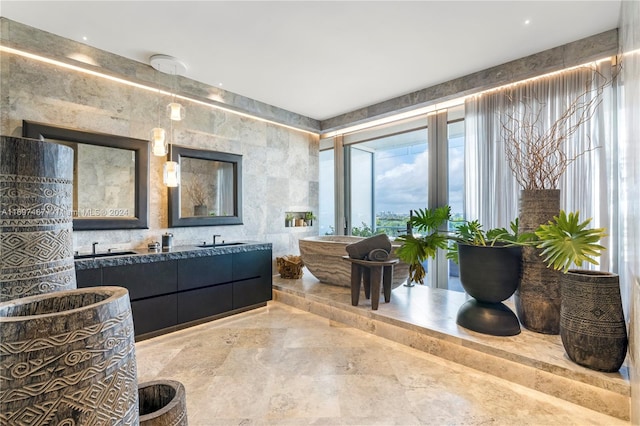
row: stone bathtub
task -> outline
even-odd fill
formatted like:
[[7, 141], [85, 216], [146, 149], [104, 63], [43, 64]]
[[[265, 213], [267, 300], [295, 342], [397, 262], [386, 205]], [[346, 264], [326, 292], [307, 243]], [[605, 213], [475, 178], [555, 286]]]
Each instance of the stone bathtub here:
[[[300, 239], [299, 244], [300, 254], [304, 263], [308, 270], [312, 274], [321, 282], [346, 287], [350, 287], [350, 278], [351, 264], [341, 258], [347, 254], [345, 246], [363, 239], [363, 237], [349, 236], [314, 236]], [[395, 288], [402, 284], [406, 283], [408, 277], [409, 269], [408, 264], [401, 262], [394, 266], [392, 288]], [[400, 245], [392, 243], [393, 249], [392, 254], [392, 258], [396, 258], [393, 252]]]

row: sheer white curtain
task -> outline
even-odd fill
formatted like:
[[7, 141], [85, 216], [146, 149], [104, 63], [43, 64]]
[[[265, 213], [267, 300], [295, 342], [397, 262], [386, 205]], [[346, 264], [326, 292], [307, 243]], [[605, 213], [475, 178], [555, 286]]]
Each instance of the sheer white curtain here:
[[[501, 124], [507, 115], [516, 113], [515, 108], [522, 108], [522, 101], [539, 100], [545, 104], [541, 118], [543, 126], [555, 122], [565, 111], [568, 105], [584, 92], [587, 84], [593, 89], [611, 79], [611, 63], [603, 62], [596, 66], [599, 73], [594, 79], [594, 70], [589, 67], [583, 67], [520, 83], [498, 90], [468, 98], [465, 103], [465, 213], [468, 220], [478, 219], [485, 229], [508, 225], [518, 214], [519, 195], [521, 187], [511, 172], [502, 139]], [[610, 83], [601, 95], [602, 100], [591, 119], [584, 124], [565, 144], [565, 150], [569, 158], [583, 151], [589, 151], [570, 164], [560, 180], [558, 187], [561, 191], [561, 208], [567, 211], [579, 210], [581, 219], [593, 218], [591, 224], [596, 227], [606, 227], [610, 236], [602, 242], [609, 249], [600, 259], [600, 269], [613, 271], [617, 268], [612, 260], [617, 258], [617, 241], [613, 241], [617, 232], [617, 205], [616, 170], [617, 158], [614, 121], [614, 89]], [[593, 90], [584, 100], [587, 101], [598, 92]]]

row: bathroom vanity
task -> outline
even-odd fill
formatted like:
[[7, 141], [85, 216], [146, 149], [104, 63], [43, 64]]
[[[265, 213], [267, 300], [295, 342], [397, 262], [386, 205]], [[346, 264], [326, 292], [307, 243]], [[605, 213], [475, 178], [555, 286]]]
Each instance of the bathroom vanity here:
[[76, 275], [78, 288], [97, 286], [120, 286], [128, 288], [134, 322], [136, 341], [203, 322], [262, 306], [272, 299], [272, 244], [244, 242], [235, 244], [204, 248], [193, 246], [176, 247], [167, 252], [132, 251], [134, 254], [98, 257], [89, 257], [75, 260]]

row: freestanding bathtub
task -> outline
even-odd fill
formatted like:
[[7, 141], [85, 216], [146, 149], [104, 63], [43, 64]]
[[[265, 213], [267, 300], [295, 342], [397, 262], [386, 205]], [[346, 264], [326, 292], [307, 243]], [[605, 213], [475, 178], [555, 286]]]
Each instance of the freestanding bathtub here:
[[[341, 257], [347, 255], [345, 247], [349, 244], [362, 240], [364, 237], [346, 236], [314, 236], [300, 239], [299, 244], [300, 253], [302, 260], [309, 271], [312, 274], [321, 282], [346, 287], [350, 287], [350, 278], [351, 264]], [[408, 264], [401, 262], [395, 265], [393, 272], [393, 277], [392, 288], [395, 288], [402, 284], [406, 283], [408, 277], [409, 269]], [[400, 244], [392, 244], [392, 258], [396, 258], [394, 251]]]

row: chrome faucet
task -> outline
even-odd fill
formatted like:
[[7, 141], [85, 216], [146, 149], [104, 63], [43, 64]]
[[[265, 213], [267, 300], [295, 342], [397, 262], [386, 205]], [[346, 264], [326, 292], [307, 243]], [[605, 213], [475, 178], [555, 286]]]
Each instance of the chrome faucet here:
[[93, 242], [92, 245], [92, 254], [95, 255], [96, 253], [96, 246], [100, 243], [98, 242]]
[[213, 245], [216, 245], [216, 239], [217, 237], [221, 237], [221, 235], [219, 234], [214, 234], [213, 237]]

